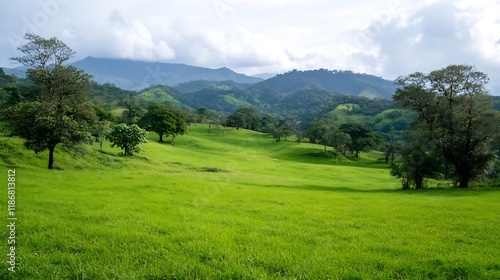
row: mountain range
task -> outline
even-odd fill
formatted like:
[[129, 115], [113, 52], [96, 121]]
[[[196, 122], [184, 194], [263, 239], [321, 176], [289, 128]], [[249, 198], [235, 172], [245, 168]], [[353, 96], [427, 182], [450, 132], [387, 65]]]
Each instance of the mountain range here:
[[140, 90], [155, 84], [160, 84], [172, 86], [182, 83], [198, 80], [203, 80], [218, 81], [231, 80], [240, 83], [254, 83], [262, 81], [263, 79], [244, 75], [235, 72], [225, 67], [217, 69], [213, 69], [182, 64], [166, 63], [156, 63], [118, 59], [111, 59], [88, 57], [72, 64], [74, 66], [94, 76], [94, 80], [99, 83], [111, 83], [125, 89], [136, 90]]
[[[232, 81], [231, 87], [252, 92], [257, 94], [265, 92], [276, 92], [286, 95], [307, 88], [313, 87], [336, 93], [373, 98], [381, 98], [390, 99], [396, 88], [393, 82], [373, 75], [354, 73], [350, 71], [332, 70], [323, 69], [304, 71], [295, 70], [281, 74], [266, 73], [254, 76], [249, 76], [238, 73], [228, 68], [213, 69], [182, 64], [166, 63], [158, 63], [117, 59], [88, 57], [82, 60], [72, 63], [72, 65], [92, 75], [95, 82], [102, 84], [108, 83], [113, 84], [123, 89], [139, 91], [154, 85], [165, 85], [179, 88], [179, 90], [192, 92], [212, 87], [217, 83], [225, 81]], [[6, 73], [21, 77], [25, 74], [25, 66], [12, 69], [5, 69]]]

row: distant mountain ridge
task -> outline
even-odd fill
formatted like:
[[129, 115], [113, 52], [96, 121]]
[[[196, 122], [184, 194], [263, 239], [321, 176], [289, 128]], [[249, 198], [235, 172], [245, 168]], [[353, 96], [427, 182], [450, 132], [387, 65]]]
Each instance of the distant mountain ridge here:
[[370, 98], [380, 98], [391, 99], [397, 88], [393, 81], [386, 80], [382, 78], [373, 75], [356, 73], [349, 71], [320, 69], [318, 70], [312, 70], [302, 71], [294, 70], [283, 74], [279, 74], [274, 77], [253, 85], [248, 89], [252, 91], [275, 90], [286, 94], [290, 94], [308, 87], [316, 87], [321, 88], [327, 91], [349, 95], [360, 96]]
[[[226, 67], [215, 69], [193, 66], [182, 64], [144, 62], [119, 59], [113, 59], [89, 57], [73, 63], [72, 65], [92, 75], [95, 82], [102, 84], [113, 84], [122, 89], [140, 91], [154, 85], [164, 85], [177, 88], [182, 92], [192, 92], [212, 90], [238, 90], [247, 92], [252, 95], [267, 99], [267, 94], [273, 98], [277, 95], [287, 95], [311, 87], [324, 90], [329, 92], [371, 98], [378, 98], [391, 99], [397, 88], [394, 82], [373, 75], [356, 73], [349, 71], [321, 69], [301, 71], [295, 70], [280, 74], [264, 74], [259, 78], [237, 73]], [[22, 78], [27, 67], [18, 67], [14, 69], [5, 69], [5, 72]], [[262, 80], [266, 75], [270, 78]]]
[[173, 86], [183, 83], [199, 80], [221, 81], [230, 80], [239, 83], [255, 83], [263, 80], [260, 78], [252, 77], [237, 73], [226, 67], [215, 69], [193, 66], [183, 64], [146, 62], [118, 59], [113, 59], [89, 57], [84, 59], [71, 64], [72, 65], [94, 76], [94, 80], [99, 83], [112, 83], [124, 89], [135, 90], [140, 90], [155, 84], [159, 84]]

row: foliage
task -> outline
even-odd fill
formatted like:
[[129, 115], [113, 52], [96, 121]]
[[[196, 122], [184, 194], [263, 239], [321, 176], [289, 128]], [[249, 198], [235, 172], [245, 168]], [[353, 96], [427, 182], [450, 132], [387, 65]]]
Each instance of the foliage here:
[[398, 149], [402, 156], [401, 156], [397, 162], [394, 159], [391, 164], [391, 174], [401, 180], [403, 190], [413, 188], [420, 189], [424, 187], [424, 178], [437, 178], [441, 169], [441, 162], [437, 156], [428, 151], [428, 145], [425, 141], [425, 139], [415, 137], [411, 142], [400, 145], [395, 144], [393, 149]]
[[107, 135], [111, 132], [112, 128], [112, 124], [110, 121], [106, 120], [101, 120], [97, 122], [96, 122], [92, 130], [92, 134], [95, 138], [96, 142], [98, 142], [100, 146], [100, 149], [102, 152], [103, 148], [103, 143], [106, 139]]
[[286, 142], [288, 137], [298, 133], [297, 127], [298, 119], [297, 117], [282, 118], [276, 115], [272, 114], [265, 114], [261, 120], [261, 126], [260, 131], [268, 133], [274, 137], [278, 143], [280, 142], [282, 137], [284, 137]]
[[336, 151], [336, 155], [337, 163], [339, 158], [339, 154], [341, 153], [345, 155], [349, 148], [352, 142], [352, 139], [350, 135], [339, 130], [337, 130], [334, 136], [333, 142], [333, 146], [334, 146]]
[[5, 74], [4, 70], [1, 67], [0, 70], [0, 88], [6, 87], [5, 86], [15, 82], [15, 77], [10, 75]]
[[198, 123], [207, 123], [208, 125], [208, 133], [212, 133], [211, 132], [212, 125], [215, 125], [215, 127], [218, 134], [218, 129], [221, 124], [226, 124], [226, 119], [222, 114], [222, 113], [202, 107], [197, 110], [198, 119], [197, 120]]
[[107, 121], [112, 122], [114, 121], [114, 117], [112, 113], [96, 105], [93, 105], [93, 108], [98, 119], [98, 120], [103, 121]]
[[260, 126], [261, 122], [261, 117], [259, 113], [255, 109], [251, 107], [245, 107], [243, 108], [237, 109], [234, 113], [228, 116], [227, 121], [228, 126], [236, 127], [237, 129], [242, 128], [253, 130], [258, 130]]
[[346, 123], [348, 124], [343, 124], [339, 127], [340, 131], [349, 135], [351, 139], [351, 141], [349, 145], [349, 149], [353, 152], [355, 152], [355, 156], [358, 157], [361, 150], [368, 148], [373, 148], [380, 139], [381, 137], [374, 132], [371, 128], [366, 125], [358, 123]]
[[492, 110], [491, 99], [486, 92], [485, 86], [488, 82], [488, 76], [476, 70], [473, 66], [463, 65], [450, 65], [448, 67], [425, 74], [417, 72], [398, 79], [398, 83], [403, 87], [396, 92], [394, 99], [399, 105], [410, 108], [418, 114], [418, 118], [413, 125], [413, 129], [418, 132], [419, 137], [424, 137], [432, 146], [435, 153], [441, 155], [443, 159], [454, 167], [460, 188], [467, 188], [470, 180], [488, 172], [496, 156], [491, 146], [500, 134], [498, 125], [499, 121], [499, 113]]
[[5, 103], [6, 104], [9, 103], [9, 98], [10, 100], [11, 96], [9, 96], [9, 89], [6, 88], [10, 88], [12, 89], [11, 85], [16, 81], [15, 77], [8, 75], [6, 75], [4, 71], [1, 67], [0, 69], [0, 108], [1, 110]]
[[94, 81], [91, 86], [91, 93], [92, 101], [99, 106], [108, 110], [117, 105], [126, 98], [130, 98], [137, 95], [138, 93], [134, 91], [126, 90], [120, 88], [113, 84], [107, 83], [103, 84], [99, 84]]
[[320, 120], [312, 122], [307, 130], [306, 135], [311, 143], [315, 143], [324, 145], [325, 152], [327, 146], [333, 145], [334, 138], [337, 131], [337, 127], [334, 121], [329, 119], [320, 119]]
[[23, 38], [29, 42], [17, 48], [25, 55], [20, 57], [14, 57], [9, 59], [19, 63], [25, 66], [28, 66], [35, 69], [50, 69], [56, 66], [60, 66], [74, 56], [75, 52], [64, 43], [58, 39], [54, 37], [47, 39], [37, 35], [28, 33]]
[[25, 55], [11, 59], [31, 68], [27, 70], [28, 76], [34, 84], [36, 94], [33, 102], [20, 102], [8, 110], [9, 114], [8, 122], [13, 134], [18, 135], [26, 140], [26, 146], [38, 153], [49, 148], [49, 156], [48, 169], [54, 169], [54, 150], [58, 144], [76, 145], [82, 142], [91, 141], [91, 126], [96, 117], [95, 112], [90, 102], [88, 94], [90, 83], [90, 76], [72, 66], [63, 66], [61, 65], [75, 53], [62, 42], [55, 38], [47, 39], [31, 34], [26, 34], [25, 38], [30, 42], [17, 48]]
[[120, 103], [120, 105], [124, 107], [125, 109], [122, 114], [121, 119], [121, 121], [129, 125], [137, 123], [144, 113], [143, 107], [139, 99], [135, 97], [128, 97], [123, 99]]
[[159, 135], [159, 142], [163, 142], [163, 136], [173, 135], [172, 136], [174, 140], [177, 135], [183, 135], [187, 130], [185, 121], [180, 113], [176, 110], [172, 108], [167, 107], [157, 103], [151, 103], [148, 108], [147, 113], [144, 114], [139, 121], [139, 125], [147, 130], [153, 131]]
[[118, 147], [124, 150], [124, 154], [128, 156], [133, 156], [134, 152], [139, 152], [143, 150], [137, 145], [143, 143], [147, 143], [147, 139], [148, 133], [147, 131], [134, 124], [130, 125], [123, 124], [119, 124], [114, 126], [111, 131], [106, 138], [112, 143], [111, 147]]

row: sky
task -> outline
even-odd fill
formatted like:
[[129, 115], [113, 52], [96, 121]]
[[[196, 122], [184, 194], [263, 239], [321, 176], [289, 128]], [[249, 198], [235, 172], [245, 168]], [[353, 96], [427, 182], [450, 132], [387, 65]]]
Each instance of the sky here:
[[15, 49], [23, 43], [22, 37], [28, 31], [46, 38], [57, 37], [76, 52], [75, 61], [86, 57], [121, 58], [157, 62], [181, 63], [212, 68], [228, 67], [238, 72], [250, 75], [261, 73], [283, 73], [294, 69], [305, 70], [324, 68], [371, 74], [391, 80], [417, 71], [426, 73], [454, 64], [469, 64], [490, 76], [490, 91], [500, 96], [500, 0], [464, 0], [460, 1], [442, 0], [407, 1], [355, 0], [348, 1], [332, 0], [129, 0], [112, 1], [91, 0], [24, 0], [20, 1], [2, 1], [0, 12], [0, 67], [15, 68], [9, 57], [22, 55]]

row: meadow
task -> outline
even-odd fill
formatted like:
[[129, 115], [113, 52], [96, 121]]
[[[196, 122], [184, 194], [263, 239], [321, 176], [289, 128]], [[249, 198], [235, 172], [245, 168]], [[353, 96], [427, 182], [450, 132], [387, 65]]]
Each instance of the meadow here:
[[55, 158], [56, 170], [46, 170], [47, 153], [36, 154], [23, 148], [21, 139], [0, 136], [0, 167], [4, 189], [0, 206], [7, 214], [7, 169], [16, 168], [16, 252], [18, 265], [14, 274], [7, 270], [8, 228], [4, 226], [0, 233], [3, 260], [0, 266], [0, 279], [500, 279], [500, 188], [488, 188], [460, 190], [429, 185], [428, 189], [416, 191], [402, 191], [398, 180], [389, 175], [389, 166], [381, 161], [382, 154], [375, 152], [361, 153], [359, 158], [341, 157], [337, 165], [331, 154], [324, 153], [322, 146], [288, 141], [276, 142], [271, 136], [246, 130], [227, 130], [226, 135], [207, 132], [208, 126], [190, 126], [188, 135], [176, 137], [174, 144], [158, 143], [156, 135], [150, 134], [149, 143], [141, 145], [145, 151], [133, 157], [119, 156], [120, 150], [105, 143], [102, 153], [97, 144], [78, 151], [57, 147]]

